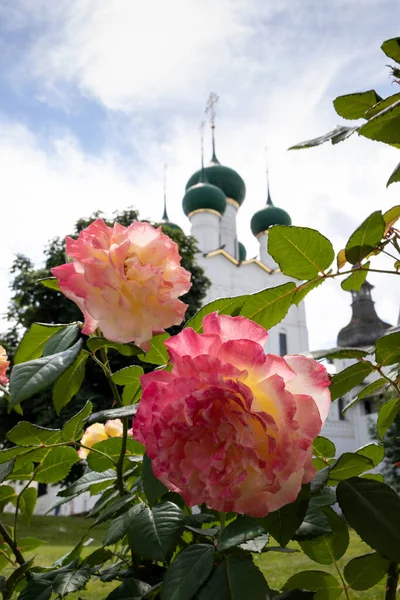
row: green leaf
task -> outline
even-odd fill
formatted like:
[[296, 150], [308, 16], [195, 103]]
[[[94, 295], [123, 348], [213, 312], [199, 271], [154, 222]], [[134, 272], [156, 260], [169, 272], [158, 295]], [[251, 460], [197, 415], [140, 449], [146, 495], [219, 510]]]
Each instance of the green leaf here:
[[399, 182], [400, 180], [400, 163], [399, 163], [391, 174], [387, 182], [386, 187], [389, 187], [392, 183]]
[[309, 292], [318, 287], [326, 280], [322, 276], [320, 278], [306, 282], [301, 285], [300, 289], [297, 289], [293, 298], [293, 302], [297, 307], [301, 301], [307, 296]]
[[380, 408], [377, 421], [377, 430], [380, 438], [382, 439], [386, 432], [392, 424], [396, 417], [400, 409], [400, 398], [394, 398], [389, 400]]
[[352, 559], [344, 568], [344, 577], [351, 588], [360, 591], [368, 589], [379, 583], [386, 573], [390, 563], [376, 552], [375, 552]]
[[395, 224], [400, 217], [400, 205], [396, 205], [387, 211], [383, 214], [384, 221], [387, 228]]
[[122, 344], [110, 341], [105, 338], [101, 337], [91, 337], [87, 342], [87, 346], [90, 352], [94, 353], [98, 350], [104, 348], [114, 349], [124, 356], [135, 356], [143, 353], [143, 350], [131, 343]]
[[282, 320], [289, 310], [296, 288], [294, 282], [289, 282], [282, 285], [266, 289], [255, 294], [249, 295], [240, 312], [240, 315], [247, 317], [267, 329], [271, 328]]
[[384, 477], [382, 474], [376, 473], [366, 473], [360, 476], [362, 478], [369, 479], [380, 482], [384, 483]]
[[368, 385], [360, 392], [356, 398], [352, 400], [349, 404], [348, 403], [342, 412], [344, 414], [362, 399], [371, 394], [375, 391], [379, 389], [388, 382], [383, 378], [381, 378]]
[[87, 568], [79, 568], [81, 569], [68, 571], [58, 574], [55, 578], [52, 585], [53, 592], [58, 595], [62, 597], [67, 594], [72, 593], [78, 590], [83, 588], [90, 578], [90, 570]]
[[382, 43], [381, 48], [386, 55], [387, 56], [400, 64], [400, 38], [396, 38], [392, 38]]
[[57, 278], [53, 277], [45, 277], [47, 278], [38, 279], [36, 283], [40, 284], [45, 287], [61, 293], [58, 282]]
[[208, 577], [212, 569], [214, 561], [215, 553], [213, 546], [206, 544], [194, 544], [181, 552], [170, 565], [165, 575], [161, 595], [161, 600], [190, 600], [196, 593]]
[[[241, 548], [252, 553], [262, 553], [266, 545], [269, 541], [270, 537], [268, 533], [267, 533], [246, 542], [240, 544], [240, 549]], [[268, 551], [279, 551], [288, 550], [290, 549], [278, 547], [274, 548], [270, 547]]]
[[321, 510], [327, 518], [330, 527], [333, 531], [311, 540], [298, 541], [305, 554], [314, 561], [321, 564], [332, 564], [343, 556], [347, 549], [349, 544], [349, 535], [348, 528], [331, 507], [326, 507]]
[[6, 480], [12, 471], [14, 467], [15, 463], [15, 459], [13, 459], [8, 461], [1, 464], [0, 465], [0, 483], [1, 483]]
[[[93, 449], [98, 450], [107, 455], [109, 458], [93, 451], [89, 453], [87, 459], [89, 467], [92, 471], [101, 472], [107, 469], [116, 468], [115, 464], [118, 460], [121, 452], [122, 442], [122, 437], [114, 437], [99, 442], [93, 445]], [[139, 456], [143, 454], [144, 450], [143, 446], [138, 442], [132, 438], [127, 439], [127, 444], [125, 456]]]
[[330, 140], [333, 145], [349, 137], [356, 131], [360, 128], [358, 127], [336, 126], [334, 129], [323, 135], [316, 138], [299, 143], [289, 148], [289, 150], [293, 150], [309, 148], [317, 146]]
[[23, 516], [28, 526], [33, 515], [36, 504], [37, 498], [37, 489], [30, 486], [23, 490], [20, 495], [20, 509]]
[[381, 112], [389, 106], [400, 100], [400, 93], [396, 93], [379, 102], [372, 107], [366, 112], [365, 117], [369, 119], [374, 116]]
[[19, 446], [41, 446], [44, 444], [52, 444], [59, 443], [61, 440], [60, 429], [50, 429], [35, 425], [32, 424], [26, 421], [21, 421], [12, 429], [7, 434], [8, 440]]
[[110, 419], [121, 419], [134, 416], [139, 406], [135, 405], [118, 408], [109, 409], [93, 413], [87, 420], [87, 426], [97, 422], [104, 422]]
[[355, 119], [366, 118], [365, 115], [366, 111], [383, 99], [374, 90], [370, 90], [365, 92], [349, 94], [337, 97], [333, 102], [336, 111], [338, 115], [346, 119]]
[[5, 505], [10, 502], [15, 503], [17, 496], [16, 492], [12, 486], [6, 485], [1, 485], [0, 488], [0, 512]]
[[313, 448], [314, 456], [324, 459], [331, 458], [335, 456], [336, 450], [334, 443], [328, 439], [322, 436], [319, 436], [314, 439]]
[[78, 392], [82, 384], [84, 378], [86, 361], [89, 355], [86, 351], [81, 350], [76, 359], [61, 376], [57, 381], [53, 389], [53, 401], [57, 414], [63, 409]]
[[392, 488], [386, 484], [368, 479], [353, 478], [348, 480], [340, 482], [337, 488], [337, 499], [345, 518], [365, 542], [380, 554], [395, 562], [400, 562], [400, 498]]
[[87, 473], [67, 488], [58, 492], [56, 496], [63, 497], [68, 497], [80, 494], [90, 489], [93, 484], [102, 483], [115, 480], [117, 475], [113, 469], [109, 469], [102, 473], [91, 472]]
[[300, 492], [295, 501], [282, 507], [282, 508], [269, 514], [264, 518], [260, 520], [265, 528], [282, 547], [286, 546], [289, 541], [294, 535], [302, 523], [306, 515], [308, 507], [310, 495], [310, 487], [306, 485], [301, 488]]
[[43, 356], [46, 356], [59, 353], [71, 347], [76, 341], [79, 335], [80, 329], [80, 325], [75, 323], [64, 327], [49, 339], [46, 343], [43, 349]]
[[360, 127], [358, 134], [370, 139], [383, 142], [389, 144], [400, 144], [400, 101], [397, 101], [381, 111]]
[[118, 496], [116, 500], [108, 505], [101, 513], [99, 517], [95, 520], [95, 526], [106, 521], [117, 513], [123, 508], [134, 501], [134, 496], [128, 495], [120, 497]]
[[250, 557], [243, 557], [228, 555], [223, 560], [214, 570], [206, 583], [200, 590], [198, 596], [199, 600], [209, 600], [213, 599], [224, 600], [264, 600], [270, 592], [266, 581], [259, 569], [255, 566]]
[[112, 591], [106, 598], [106, 600], [140, 600], [146, 596], [152, 589], [152, 586], [144, 582], [137, 580], [133, 578], [128, 578], [123, 581], [121, 585]]
[[331, 532], [330, 526], [326, 516], [321, 510], [318, 497], [312, 497], [309, 504], [304, 520], [295, 535], [295, 539], [299, 541], [303, 540], [312, 539]]
[[373, 463], [373, 467], [377, 467], [384, 458], [384, 445], [376, 443], [371, 443], [362, 447], [356, 451], [356, 455], [357, 454], [364, 456], [370, 459]]
[[161, 497], [164, 494], [168, 492], [168, 490], [164, 484], [155, 476], [152, 469], [151, 460], [145, 453], [143, 458], [142, 475], [142, 479], [144, 492], [149, 503], [151, 505], [155, 504]]
[[331, 397], [332, 401], [348, 392], [358, 385], [360, 385], [365, 379], [374, 369], [373, 365], [369, 361], [359, 362], [348, 367], [342, 371], [336, 374], [332, 378], [330, 388]]
[[163, 342], [171, 336], [167, 333], [162, 334], [152, 338], [149, 351], [141, 357], [142, 362], [150, 363], [156, 365], [162, 365], [166, 364], [169, 360], [167, 349]]
[[261, 520], [252, 518], [247, 516], [238, 516], [235, 520], [230, 523], [226, 528], [222, 529], [217, 546], [217, 551], [224, 551], [229, 548], [237, 546], [249, 540], [251, 540], [261, 535], [265, 534], [266, 530]]
[[298, 573], [290, 577], [283, 587], [284, 590], [301, 589], [316, 592], [314, 596], [314, 600], [334, 600], [340, 596], [342, 592], [342, 588], [339, 582], [330, 574], [323, 571], [311, 570]]
[[382, 366], [386, 366], [394, 364], [400, 361], [400, 332], [397, 332], [384, 336], [378, 339], [376, 343], [376, 361]]
[[44, 357], [28, 362], [15, 365], [12, 370], [10, 380], [10, 406], [18, 404], [36, 394], [52, 384], [62, 375], [75, 360], [79, 353], [82, 345], [82, 340], [79, 340], [69, 349], [57, 354]]
[[112, 375], [112, 380], [118, 385], [125, 386], [122, 395], [122, 400], [124, 405], [131, 405], [139, 399], [141, 391], [141, 387], [140, 378], [144, 372], [142, 367], [138, 366], [129, 366], [131, 367], [126, 367], [118, 371]]
[[19, 548], [22, 552], [30, 552], [43, 545], [47, 544], [47, 542], [34, 537], [22, 537], [24, 538], [19, 538], [18, 542]]
[[368, 274], [368, 270], [370, 266], [370, 262], [363, 264], [363, 270], [355, 270], [345, 279], [341, 282], [341, 286], [344, 291], [360, 291], [361, 287], [365, 281]]
[[351, 264], [358, 264], [377, 247], [384, 234], [385, 228], [385, 223], [381, 211], [375, 211], [356, 229], [350, 237], [346, 245], [345, 252], [347, 261]]
[[250, 297], [247, 295], [242, 295], [242, 296], [222, 298], [213, 301], [205, 305], [190, 319], [186, 322], [185, 327], [189, 327], [198, 333], [202, 333], [202, 321], [205, 316], [210, 313], [215, 312], [226, 315], [237, 316], [242, 308], [245, 302]]
[[30, 568], [34, 559], [32, 558], [28, 561], [27, 561], [22, 565], [16, 568], [11, 574], [5, 583], [4, 588], [2, 593], [3, 595], [3, 600], [7, 600], [11, 598], [16, 587], [20, 581], [24, 578], [25, 574]]
[[35, 574], [32, 579], [31, 579], [18, 597], [18, 600], [50, 600], [52, 593], [52, 582], [46, 579], [39, 579], [39, 576]]
[[181, 509], [176, 505], [171, 502], [166, 502], [155, 506], [152, 508], [146, 507], [132, 517], [131, 524], [128, 534], [129, 544], [132, 550], [138, 557], [142, 557], [146, 559], [164, 561], [167, 557], [173, 551], [177, 544], [184, 525], [184, 515]]
[[76, 451], [70, 447], [58, 447], [50, 449], [50, 450], [45, 458], [36, 472], [35, 479], [37, 482], [44, 483], [57, 483], [67, 476], [73, 464], [79, 461], [79, 457]]
[[53, 325], [37, 323], [33, 323], [25, 334], [20, 343], [14, 358], [14, 365], [33, 360], [40, 357], [42, 354], [43, 349], [46, 344], [56, 333], [64, 328], [64, 325]]
[[83, 426], [89, 417], [92, 411], [93, 406], [91, 402], [87, 401], [85, 405], [81, 410], [65, 423], [61, 431], [61, 436], [63, 440], [68, 441], [72, 441], [76, 440], [80, 438], [83, 432]]
[[135, 505], [128, 510], [124, 513], [111, 521], [106, 530], [104, 536], [103, 542], [104, 546], [106, 546], [114, 544], [124, 537], [128, 533], [128, 529], [131, 527], [132, 519], [138, 514], [146, 508], [145, 503], [141, 503]]
[[312, 356], [315, 360], [319, 360], [323, 358], [333, 359], [352, 358], [363, 358], [368, 356], [370, 354], [366, 351], [355, 348], [334, 348], [332, 349], [312, 352]]
[[110, 559], [112, 558], [113, 554], [110, 550], [102, 547], [98, 548], [87, 556], [86, 556], [82, 562], [82, 566], [87, 566], [92, 567], [101, 566]]
[[288, 226], [276, 226], [270, 229], [268, 240], [268, 250], [273, 259], [277, 262], [282, 272], [287, 275], [302, 280], [304, 279], [309, 280], [316, 278], [320, 273], [325, 271], [333, 262], [335, 255], [333, 247], [330, 241], [324, 236], [315, 230], [307, 228]]
[[334, 480], [338, 481], [350, 478], [372, 469], [374, 465], [371, 459], [365, 456], [358, 454], [347, 452], [342, 454], [330, 469], [330, 478]]

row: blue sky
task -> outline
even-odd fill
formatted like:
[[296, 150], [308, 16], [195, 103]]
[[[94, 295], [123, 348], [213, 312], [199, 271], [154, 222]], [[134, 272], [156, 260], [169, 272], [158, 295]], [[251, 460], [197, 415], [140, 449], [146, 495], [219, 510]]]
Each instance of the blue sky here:
[[[356, 137], [333, 148], [330, 144], [309, 151], [286, 152], [292, 144], [321, 134], [343, 121], [334, 112], [332, 101], [336, 95], [373, 88], [384, 96], [398, 91], [390, 81], [386, 58], [379, 48], [384, 40], [398, 35], [400, 8], [397, 0], [208, 0], [149, 0], [145, 3], [134, 0], [7, 0], [0, 3], [0, 194], [2, 201], [2, 235], [0, 239], [0, 310], [4, 310], [8, 296], [8, 271], [16, 252], [26, 253], [40, 265], [44, 243], [54, 236], [68, 234], [76, 220], [100, 208], [108, 213], [131, 206], [137, 207], [143, 217], [159, 218], [162, 210], [162, 170], [164, 162], [169, 163], [168, 199], [170, 216], [188, 232], [190, 227], [180, 207], [186, 181], [199, 164], [199, 125], [210, 90], [220, 94], [217, 121], [217, 150], [220, 161], [238, 170], [247, 183], [247, 197], [240, 212], [238, 230], [250, 256], [257, 254], [257, 243], [249, 231], [250, 216], [265, 203], [265, 145], [268, 151], [273, 201], [290, 213], [294, 224], [315, 227], [331, 239], [338, 250], [361, 220], [378, 207], [385, 209], [398, 203], [399, 187], [385, 188], [386, 179], [399, 160], [397, 150]], [[338, 329], [350, 320], [349, 297], [335, 284], [327, 284], [311, 295], [307, 304], [311, 347], [333, 346]], [[394, 323], [398, 315], [400, 289], [385, 291], [391, 279], [371, 275], [378, 311], [384, 320]], [[211, 150], [207, 139], [206, 154]]]

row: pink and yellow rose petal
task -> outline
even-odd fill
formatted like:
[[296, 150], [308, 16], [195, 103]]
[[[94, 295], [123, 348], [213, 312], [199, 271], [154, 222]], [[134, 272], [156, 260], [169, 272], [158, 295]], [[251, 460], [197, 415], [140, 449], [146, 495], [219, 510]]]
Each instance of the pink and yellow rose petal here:
[[141, 376], [143, 393], [133, 425], [133, 435], [145, 448], [152, 461], [154, 473], [170, 490], [179, 492], [190, 506], [203, 503], [218, 511], [235, 511], [260, 518], [295, 500], [303, 484], [310, 482], [316, 472], [312, 464], [312, 441], [320, 432], [330, 407], [329, 378], [324, 367], [309, 357], [293, 355], [282, 357], [265, 354], [264, 347], [268, 334], [262, 327], [243, 317], [219, 316], [214, 312], [203, 319], [203, 334], [198, 334], [189, 328], [165, 342], [173, 365], [172, 372], [158, 371]]

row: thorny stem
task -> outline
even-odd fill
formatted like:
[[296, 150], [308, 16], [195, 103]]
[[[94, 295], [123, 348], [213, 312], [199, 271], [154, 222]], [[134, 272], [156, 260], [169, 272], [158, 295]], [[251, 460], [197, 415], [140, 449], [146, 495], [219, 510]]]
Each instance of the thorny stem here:
[[385, 600], [395, 600], [397, 593], [397, 587], [399, 575], [398, 566], [397, 562], [391, 562], [389, 566], [388, 572], [386, 589]]
[[[120, 495], [123, 496], [127, 494], [125, 487], [123, 477], [123, 467], [127, 444], [128, 426], [128, 422], [127, 418], [122, 418], [123, 427], [123, 431], [120, 455], [116, 464], [117, 480], [117, 484]], [[120, 407], [124, 406], [116, 385], [112, 379], [112, 373], [109, 367], [107, 352], [106, 348], [101, 348], [100, 350], [102, 361], [98, 361], [95, 356], [94, 358], [102, 367], [112, 391], [114, 404]]]
[[[20, 566], [25, 565], [26, 561], [20, 550], [18, 549], [17, 545], [13, 539], [8, 532], [4, 525], [0, 520], [0, 534], [11, 549], [15, 557], [17, 562]], [[25, 574], [26, 579], [28, 580], [32, 579], [32, 575], [29, 569], [28, 569]]]

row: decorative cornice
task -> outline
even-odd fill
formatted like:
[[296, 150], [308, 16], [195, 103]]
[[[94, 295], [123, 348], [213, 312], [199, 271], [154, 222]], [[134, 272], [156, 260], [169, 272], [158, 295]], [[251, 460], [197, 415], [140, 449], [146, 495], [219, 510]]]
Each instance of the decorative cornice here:
[[257, 258], [253, 258], [242, 262], [241, 264], [243, 265], [248, 264], [255, 264], [257, 265], [269, 274], [273, 274], [280, 271], [278, 270], [280, 269], [275, 270], [271, 269], [258, 259]]
[[239, 261], [236, 259], [224, 249], [220, 248], [210, 252], [206, 254], [206, 258], [212, 257], [218, 255], [222, 255], [230, 261], [237, 266], [238, 264], [239, 266]]
[[250, 264], [255, 264], [269, 274], [279, 273], [280, 271], [279, 269], [273, 270], [268, 267], [263, 263], [259, 260], [255, 258], [247, 260], [241, 262], [236, 259], [225, 250], [223, 249], [217, 249], [210, 252], [205, 255], [206, 258], [210, 258], [214, 256], [221, 255], [226, 258], [236, 266], [240, 266]]
[[235, 200], [231, 198], [227, 197], [226, 200], [227, 204], [228, 204], [232, 205], [237, 211], [240, 207], [239, 203]]
[[213, 209], [197, 209], [191, 212], [187, 215], [190, 220], [194, 215], [202, 213], [208, 213], [216, 215], [220, 218], [221, 218], [221, 214], [217, 211]]

